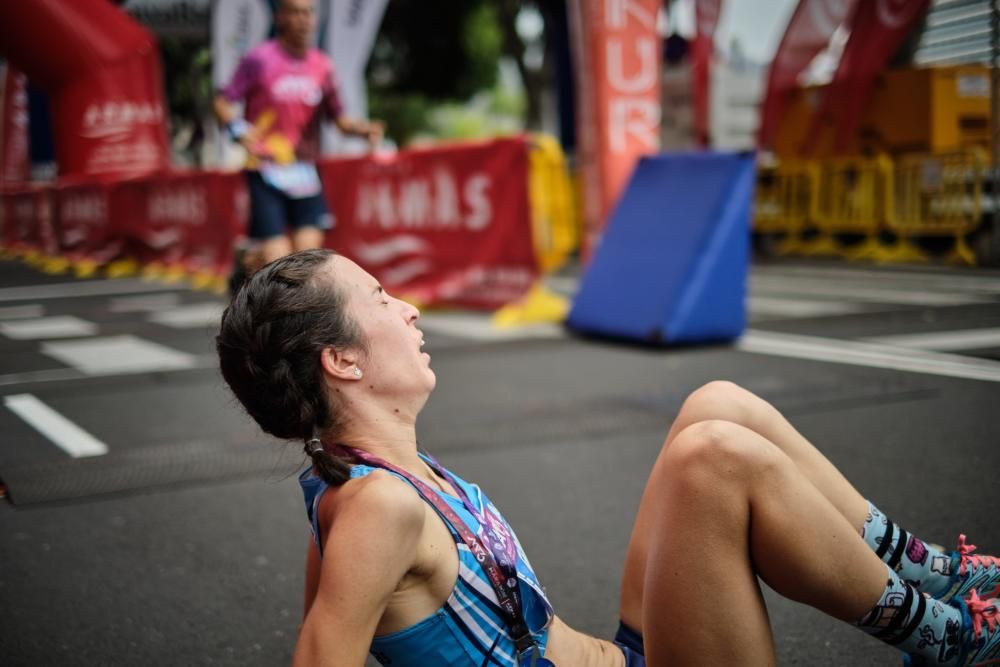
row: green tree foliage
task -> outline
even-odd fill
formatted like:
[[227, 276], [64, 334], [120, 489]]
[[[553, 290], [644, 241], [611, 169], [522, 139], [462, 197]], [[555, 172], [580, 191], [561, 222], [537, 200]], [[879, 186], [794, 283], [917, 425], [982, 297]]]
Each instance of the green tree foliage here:
[[[390, 0], [368, 67], [370, 115], [387, 121], [389, 135], [402, 145], [417, 135], [468, 137], [488, 132], [495, 124], [488, 119], [472, 119], [473, 111], [460, 113], [455, 106], [489, 90], [496, 99], [480, 105], [492, 112], [499, 107], [517, 111], [520, 105], [509, 100], [509, 93], [496, 90], [499, 59], [508, 52], [513, 16], [510, 11], [511, 1], [485, 0]], [[454, 119], [455, 130], [449, 132], [444, 126], [443, 118]], [[442, 114], [442, 108], [452, 110]]]

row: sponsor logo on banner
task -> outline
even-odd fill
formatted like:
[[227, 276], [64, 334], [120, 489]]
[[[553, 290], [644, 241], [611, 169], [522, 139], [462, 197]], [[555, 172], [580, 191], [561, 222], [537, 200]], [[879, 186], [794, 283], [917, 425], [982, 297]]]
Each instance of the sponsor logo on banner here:
[[86, 225], [102, 224], [107, 218], [107, 198], [102, 194], [98, 193], [74, 194], [66, 196], [62, 203], [61, 210], [61, 217], [64, 222], [71, 222]]
[[125, 101], [127, 102], [108, 101], [101, 103], [94, 103], [88, 106], [84, 113], [81, 131], [81, 136], [92, 139], [105, 139], [109, 141], [122, 141], [130, 138], [137, 125], [159, 125], [163, 120], [163, 110], [159, 103]]
[[491, 177], [484, 173], [473, 173], [460, 181], [453, 172], [446, 168], [439, 167], [429, 176], [414, 176], [400, 180], [390, 179], [362, 182], [358, 188], [355, 209], [359, 226], [376, 226], [384, 230], [407, 229], [452, 229], [461, 228], [475, 232], [482, 231], [490, 226], [493, 213], [490, 197]]
[[528, 166], [527, 142], [519, 138], [464, 145], [400, 152], [391, 159], [363, 158], [324, 161], [319, 167], [331, 208], [339, 223], [327, 236], [329, 246], [341, 249], [373, 273], [389, 290], [422, 303], [448, 303], [476, 308], [494, 309], [524, 295], [539, 275], [534, 250], [527, 182]]
[[198, 226], [203, 225], [207, 222], [207, 206], [205, 187], [198, 185], [171, 188], [162, 188], [154, 189], [147, 200], [147, 215], [150, 222], [156, 224], [169, 223]]
[[60, 207], [59, 216], [61, 229], [60, 242], [63, 248], [72, 248], [93, 239], [96, 235], [93, 229], [103, 226], [108, 222], [108, 204], [106, 195], [98, 192], [88, 192], [86, 193], [72, 193], [64, 195]]

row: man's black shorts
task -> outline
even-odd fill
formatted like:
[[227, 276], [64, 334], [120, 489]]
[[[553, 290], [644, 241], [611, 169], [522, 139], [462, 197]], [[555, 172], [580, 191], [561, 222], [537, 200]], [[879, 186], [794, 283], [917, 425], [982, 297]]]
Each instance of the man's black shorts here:
[[314, 227], [324, 230], [332, 228], [332, 217], [321, 193], [313, 196], [298, 198], [292, 197], [264, 181], [263, 177], [256, 171], [245, 171], [250, 203], [250, 222], [247, 235], [252, 239], [263, 240], [283, 235], [287, 226], [296, 229], [303, 227]]

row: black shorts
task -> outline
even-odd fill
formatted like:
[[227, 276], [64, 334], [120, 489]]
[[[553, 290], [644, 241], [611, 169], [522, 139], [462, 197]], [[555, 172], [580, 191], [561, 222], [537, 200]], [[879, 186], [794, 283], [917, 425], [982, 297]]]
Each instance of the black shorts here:
[[626, 667], [645, 667], [644, 648], [643, 636], [639, 632], [621, 622], [613, 641], [622, 651], [625, 656], [626, 663]]
[[314, 227], [325, 231], [332, 227], [332, 217], [321, 193], [310, 197], [296, 198], [290, 196], [266, 182], [258, 172], [249, 170], [245, 172], [250, 202], [250, 219], [248, 235], [251, 239], [263, 240], [283, 235], [287, 226], [296, 229], [304, 227]]

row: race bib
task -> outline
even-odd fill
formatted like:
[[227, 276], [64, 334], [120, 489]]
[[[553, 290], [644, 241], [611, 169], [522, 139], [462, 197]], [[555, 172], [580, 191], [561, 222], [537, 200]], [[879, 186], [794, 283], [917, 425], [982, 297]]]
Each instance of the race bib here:
[[278, 164], [268, 163], [261, 166], [260, 171], [262, 178], [269, 184], [292, 198], [302, 198], [314, 196], [321, 192], [321, 183], [315, 165], [299, 162], [294, 162], [289, 164]]

